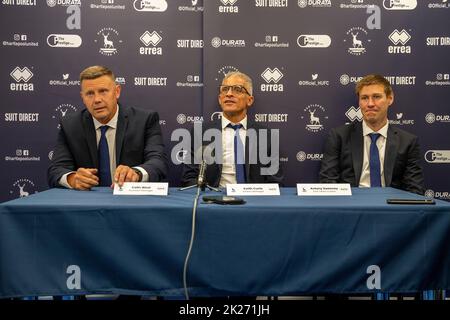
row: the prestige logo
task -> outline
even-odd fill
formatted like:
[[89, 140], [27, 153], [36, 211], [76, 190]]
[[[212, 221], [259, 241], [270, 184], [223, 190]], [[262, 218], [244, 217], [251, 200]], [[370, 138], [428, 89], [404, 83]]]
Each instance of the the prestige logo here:
[[387, 10], [412, 10], [416, 8], [417, 6], [417, 0], [384, 0], [383, 3], [383, 7]]
[[424, 156], [425, 160], [429, 163], [450, 163], [450, 150], [428, 150], [425, 154]]
[[81, 46], [82, 42], [82, 40], [80, 36], [72, 34], [50, 34], [47, 38], [47, 44], [51, 47], [77, 48]]
[[326, 35], [307, 35], [301, 34], [303, 35], [298, 36], [297, 41], [298, 46], [304, 48], [326, 48], [330, 46], [331, 44], [331, 40], [330, 36]]
[[145, 12], [163, 12], [167, 10], [168, 5], [166, 0], [135, 0], [133, 4], [134, 8], [136, 11]]

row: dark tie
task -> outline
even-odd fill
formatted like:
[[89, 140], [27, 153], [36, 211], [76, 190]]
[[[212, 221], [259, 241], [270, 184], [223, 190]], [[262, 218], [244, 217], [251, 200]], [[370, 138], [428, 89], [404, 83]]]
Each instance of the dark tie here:
[[108, 143], [106, 137], [105, 133], [109, 127], [107, 126], [101, 126], [101, 135], [98, 148], [99, 165], [98, 170], [99, 172], [100, 186], [111, 186], [111, 180], [110, 163]]
[[376, 142], [380, 135], [379, 133], [370, 133], [369, 135], [371, 139], [370, 152], [370, 181], [371, 187], [381, 187], [381, 177], [380, 164], [379, 151]]
[[245, 183], [246, 181], [245, 177], [244, 156], [244, 149], [243, 144], [240, 138], [239, 131], [239, 129], [243, 127], [243, 125], [242, 124], [232, 125], [231, 123], [227, 125], [234, 130], [235, 130], [234, 139], [234, 159], [236, 171], [236, 179], [237, 183]]

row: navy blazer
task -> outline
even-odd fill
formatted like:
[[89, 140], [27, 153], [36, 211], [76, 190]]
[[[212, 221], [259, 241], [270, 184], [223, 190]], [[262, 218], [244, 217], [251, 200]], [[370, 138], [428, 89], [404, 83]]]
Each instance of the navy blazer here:
[[[270, 167], [270, 163], [265, 165], [262, 164], [258, 154], [257, 163], [253, 164], [249, 164], [249, 147], [250, 145], [248, 136], [247, 135], [245, 146], [245, 167], [246, 183], [277, 183], [281, 184], [283, 179], [283, 174], [280, 162], [279, 164], [278, 171], [275, 175], [261, 175], [261, 168]], [[183, 170], [181, 182], [182, 186], [196, 185], [199, 172], [199, 165], [193, 164], [183, 164]], [[215, 163], [206, 166], [206, 173], [205, 173], [207, 184], [213, 187], [219, 187], [222, 169], [222, 164]], [[220, 119], [207, 124], [203, 123], [203, 131], [213, 128], [221, 130], [221, 120]], [[257, 133], [259, 129], [266, 129], [268, 128], [258, 125], [247, 118], [247, 129], [254, 128]], [[270, 156], [271, 150], [270, 135], [268, 134], [268, 140], [267, 145], [268, 153]], [[260, 148], [259, 138], [260, 140], [259, 134], [257, 134], [257, 142], [254, 147]], [[191, 142], [191, 155], [194, 155], [194, 146]], [[211, 142], [202, 140], [202, 145], [205, 146]], [[259, 150], [251, 150], [255, 155]], [[193, 131], [190, 137], [194, 137]]]
[[[319, 179], [321, 183], [348, 183], [353, 187], [358, 187], [361, 175], [363, 162], [363, 148], [364, 144], [362, 127], [362, 123], [355, 122], [349, 125], [345, 125], [332, 129], [328, 136], [322, 161], [321, 166]], [[400, 189], [420, 194], [424, 194], [423, 175], [422, 168], [420, 162], [420, 149], [417, 136], [395, 127], [389, 124], [388, 128], [384, 162], [384, 177], [386, 186]]]
[[[168, 168], [168, 163], [163, 144], [158, 112], [140, 109], [120, 105], [119, 110], [116, 133], [116, 159], [117, 165], [138, 166], [146, 170], [149, 175], [150, 181], [155, 182], [161, 181], [166, 179]], [[87, 109], [65, 116], [61, 120], [61, 125], [51, 163], [47, 173], [49, 187], [61, 187], [58, 182], [61, 177], [68, 172], [75, 171], [79, 168], [98, 168], [98, 155], [95, 129], [92, 116]]]

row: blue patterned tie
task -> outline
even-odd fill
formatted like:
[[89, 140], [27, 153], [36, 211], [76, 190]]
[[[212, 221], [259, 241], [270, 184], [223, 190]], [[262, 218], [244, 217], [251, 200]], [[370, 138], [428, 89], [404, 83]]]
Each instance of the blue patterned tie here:
[[242, 124], [232, 125], [231, 123], [227, 125], [234, 130], [235, 130], [234, 139], [234, 159], [236, 171], [236, 179], [237, 183], [245, 183], [246, 181], [245, 177], [244, 156], [244, 149], [243, 144], [240, 138], [239, 131], [239, 129], [243, 127], [243, 125]]
[[379, 133], [370, 133], [369, 135], [371, 139], [370, 152], [370, 181], [371, 187], [381, 187], [381, 175], [380, 164], [379, 151], [376, 142], [380, 135]]
[[100, 186], [111, 186], [111, 180], [110, 163], [108, 143], [105, 134], [109, 127], [105, 125], [100, 127], [101, 131], [101, 135], [99, 143], [98, 150], [99, 165], [98, 169], [100, 181]]

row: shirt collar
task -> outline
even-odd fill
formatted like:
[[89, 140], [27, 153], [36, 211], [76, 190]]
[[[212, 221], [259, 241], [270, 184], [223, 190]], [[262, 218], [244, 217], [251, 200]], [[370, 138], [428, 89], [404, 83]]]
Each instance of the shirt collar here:
[[[225, 117], [222, 114], [221, 121], [221, 126], [223, 131], [230, 123], [234, 125], [239, 124], [237, 123], [233, 123]], [[244, 116], [246, 117], [239, 122], [241, 125], [242, 123], [243, 129], [247, 130], [247, 116]]]
[[[389, 122], [389, 119], [384, 126], [379, 130], [376, 132], [380, 134], [385, 138], [387, 138], [387, 134]], [[364, 120], [362, 121], [363, 131], [363, 135], [365, 136], [371, 133], [375, 132], [368, 126]]]
[[106, 125], [112, 128], [116, 129], [117, 127], [118, 116], [119, 110], [119, 105], [117, 105], [117, 109], [115, 114], [113, 117], [107, 124], [103, 124], [98, 121], [98, 120], [93, 117], [93, 119], [94, 125], [96, 130], [100, 127], [104, 125]]

